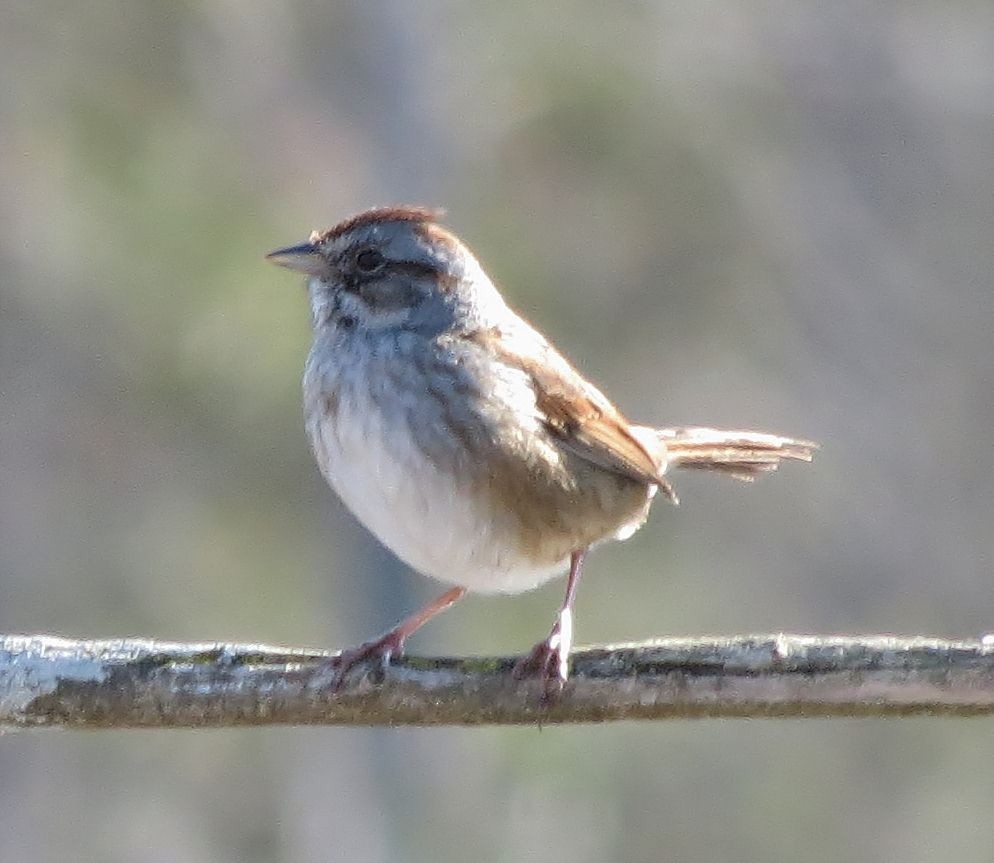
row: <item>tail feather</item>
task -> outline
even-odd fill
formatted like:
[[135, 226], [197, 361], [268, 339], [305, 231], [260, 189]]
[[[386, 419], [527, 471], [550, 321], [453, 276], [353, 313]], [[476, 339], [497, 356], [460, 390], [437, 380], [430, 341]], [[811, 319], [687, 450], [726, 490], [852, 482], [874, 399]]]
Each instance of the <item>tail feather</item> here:
[[782, 461], [791, 460], [810, 462], [817, 444], [810, 441], [794, 439], [771, 434], [738, 430], [728, 431], [709, 428], [688, 427], [656, 430], [657, 437], [666, 448], [666, 467], [713, 470], [744, 481], [753, 481], [759, 474], [776, 470]]

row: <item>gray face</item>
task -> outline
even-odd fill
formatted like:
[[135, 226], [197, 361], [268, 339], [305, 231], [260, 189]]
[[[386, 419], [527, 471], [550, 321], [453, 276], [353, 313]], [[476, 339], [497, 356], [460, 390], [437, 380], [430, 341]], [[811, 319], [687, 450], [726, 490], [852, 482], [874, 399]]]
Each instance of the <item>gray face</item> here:
[[307, 243], [274, 252], [267, 256], [276, 263], [307, 274], [313, 322], [316, 332], [339, 335], [405, 331], [432, 337], [441, 333], [467, 333], [499, 325], [512, 313], [471, 252], [453, 235], [435, 223], [432, 211], [411, 207], [394, 207], [364, 212], [323, 233], [315, 232]]
[[282, 265], [307, 273], [313, 320], [316, 329], [329, 328], [372, 332], [389, 329], [402, 329], [431, 335], [452, 328], [464, 303], [461, 299], [468, 262], [475, 263], [471, 256], [455, 238], [431, 224], [406, 220], [386, 220], [361, 224], [344, 231], [333, 230], [323, 235], [313, 235], [310, 243], [272, 253], [269, 257]]

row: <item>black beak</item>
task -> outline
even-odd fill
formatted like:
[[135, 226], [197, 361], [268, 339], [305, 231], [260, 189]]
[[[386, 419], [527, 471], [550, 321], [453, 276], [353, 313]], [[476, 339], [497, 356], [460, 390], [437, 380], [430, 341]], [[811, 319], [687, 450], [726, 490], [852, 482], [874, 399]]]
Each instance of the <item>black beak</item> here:
[[266, 255], [267, 259], [280, 266], [309, 275], [318, 277], [327, 276], [329, 272], [328, 261], [313, 242], [307, 242], [301, 244], [276, 250]]

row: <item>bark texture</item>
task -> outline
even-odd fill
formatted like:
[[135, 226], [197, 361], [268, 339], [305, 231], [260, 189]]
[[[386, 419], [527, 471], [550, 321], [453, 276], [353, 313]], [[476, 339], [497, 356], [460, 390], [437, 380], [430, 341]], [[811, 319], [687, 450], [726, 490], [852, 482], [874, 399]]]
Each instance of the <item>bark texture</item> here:
[[352, 670], [337, 693], [332, 690], [331, 652], [245, 644], [185, 644], [136, 639], [86, 641], [46, 636], [0, 636], [0, 727], [132, 728], [219, 727], [284, 724], [415, 725], [549, 724], [707, 717], [799, 717], [987, 714], [994, 711], [994, 636], [965, 642], [915, 637], [825, 637], [782, 635], [657, 640], [634, 644], [587, 647], [574, 651], [570, 683], [558, 699], [543, 705], [538, 682], [514, 680], [511, 671], [517, 657], [431, 658], [409, 656], [382, 667], [361, 664]]

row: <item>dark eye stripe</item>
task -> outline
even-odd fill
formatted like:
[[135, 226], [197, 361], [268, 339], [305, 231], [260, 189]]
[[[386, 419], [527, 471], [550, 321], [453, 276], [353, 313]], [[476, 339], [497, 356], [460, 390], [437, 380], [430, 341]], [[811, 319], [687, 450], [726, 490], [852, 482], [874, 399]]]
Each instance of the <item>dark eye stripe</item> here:
[[380, 268], [384, 262], [383, 256], [377, 249], [363, 249], [356, 255], [355, 262], [356, 267], [360, 272], [369, 273], [373, 272]]
[[404, 262], [397, 262], [392, 267], [398, 271], [406, 273], [413, 276], [429, 276], [437, 274], [437, 270], [431, 265], [410, 261]]

